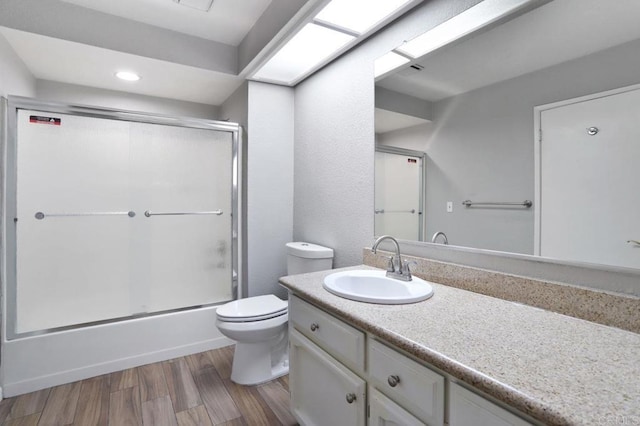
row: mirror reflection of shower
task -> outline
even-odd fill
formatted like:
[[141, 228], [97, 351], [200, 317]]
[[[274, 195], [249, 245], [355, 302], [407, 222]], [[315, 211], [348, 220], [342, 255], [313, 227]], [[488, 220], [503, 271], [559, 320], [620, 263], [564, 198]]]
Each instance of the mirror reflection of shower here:
[[424, 179], [424, 153], [415, 151], [385, 146], [377, 146], [375, 154], [375, 202], [374, 217], [375, 235], [382, 235], [390, 234], [402, 239], [424, 241], [423, 195]]

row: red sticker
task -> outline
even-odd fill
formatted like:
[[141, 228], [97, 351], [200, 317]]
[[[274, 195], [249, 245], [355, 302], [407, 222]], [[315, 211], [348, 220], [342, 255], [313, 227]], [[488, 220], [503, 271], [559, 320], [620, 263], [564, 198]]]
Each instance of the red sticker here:
[[412, 159], [411, 158], [407, 159], [408, 161], [408, 163], [417, 163], [417, 159]]
[[30, 123], [44, 124], [54, 125], [58, 126], [61, 125], [61, 120], [62, 119], [53, 117], [37, 116], [32, 115], [29, 119]]

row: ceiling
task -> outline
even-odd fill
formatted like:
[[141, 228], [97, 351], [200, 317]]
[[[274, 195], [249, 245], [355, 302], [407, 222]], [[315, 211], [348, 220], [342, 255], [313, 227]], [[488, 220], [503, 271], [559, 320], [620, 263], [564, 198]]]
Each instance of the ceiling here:
[[640, 38], [640, 25], [636, 22], [640, 12], [640, 2], [636, 0], [617, 0], [609, 3], [598, 0], [555, 0], [493, 29], [454, 45], [446, 47], [417, 61], [425, 68], [419, 73], [401, 71], [376, 83], [377, 86], [430, 101], [436, 101], [574, 59], [633, 40]]
[[270, 4], [272, 0], [214, 0], [210, 12], [205, 12], [192, 8], [183, 6], [171, 0], [62, 0], [62, 1], [108, 14], [182, 33], [234, 46], [238, 45]]
[[[0, 0], [0, 36], [4, 36], [35, 78], [152, 96], [213, 105], [219, 105], [243, 83], [248, 65], [261, 55], [273, 38], [278, 36], [282, 29], [300, 19], [298, 12], [306, 5], [317, 4], [319, 0], [214, 0], [209, 13], [181, 5], [170, 0], [18, 0]], [[131, 70], [140, 74], [143, 78], [135, 83], [122, 82], [113, 76], [117, 70]]]
[[[219, 105], [231, 95], [241, 83], [243, 79], [231, 75], [144, 57], [11, 29], [0, 28], [0, 32], [8, 41], [35, 77], [39, 79], [127, 92], [213, 105]], [[143, 77], [135, 83], [118, 80], [114, 75], [118, 70], [134, 70]]]

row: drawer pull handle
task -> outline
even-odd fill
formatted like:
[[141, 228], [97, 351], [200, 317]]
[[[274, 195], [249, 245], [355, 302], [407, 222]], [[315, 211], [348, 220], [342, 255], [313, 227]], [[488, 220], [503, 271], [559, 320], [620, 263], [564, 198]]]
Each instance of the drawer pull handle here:
[[400, 379], [398, 375], [390, 375], [388, 378], [388, 382], [389, 386], [394, 387], [395, 387], [400, 383]]
[[353, 393], [349, 393], [346, 395], [346, 399], [347, 403], [352, 404], [357, 399], [355, 394]]
[[319, 325], [316, 323], [312, 323], [310, 327], [311, 331], [314, 332], [319, 329]]

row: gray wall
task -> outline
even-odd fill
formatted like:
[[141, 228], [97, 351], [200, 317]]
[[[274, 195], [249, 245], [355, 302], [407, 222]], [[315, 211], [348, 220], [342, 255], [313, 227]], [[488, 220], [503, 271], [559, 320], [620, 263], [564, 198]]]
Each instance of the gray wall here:
[[169, 99], [89, 87], [45, 80], [37, 80], [36, 87], [36, 95], [38, 99], [53, 101], [111, 108], [168, 115], [210, 119], [218, 118], [219, 110], [218, 106]]
[[10, 45], [4, 37], [0, 34], [0, 96], [5, 97], [9, 95], [25, 96], [32, 97], [35, 95], [36, 80], [29, 71], [26, 66], [13, 50]]
[[292, 88], [256, 82], [249, 82], [248, 92], [249, 98], [248, 121], [247, 178], [247, 194], [248, 276], [249, 296], [268, 294], [275, 294], [286, 298], [286, 292], [278, 283], [278, 278], [287, 274], [285, 243], [292, 241], [293, 213], [293, 173], [294, 129], [292, 118], [294, 114], [294, 92]]
[[294, 238], [335, 248], [334, 266], [339, 267], [362, 263], [362, 247], [371, 244], [374, 231], [373, 217], [374, 199], [373, 179], [374, 167], [374, 98], [373, 65], [374, 60], [403, 42], [435, 26], [475, 4], [479, 0], [462, 0], [458, 1], [434, 0], [420, 6], [406, 16], [344, 56], [338, 59], [297, 86], [295, 92], [295, 127]]
[[[640, 40], [601, 52], [495, 84], [435, 103], [433, 123], [422, 130], [423, 140], [421, 148], [416, 141], [416, 134], [422, 126], [415, 127], [379, 136], [379, 142], [427, 152], [426, 205], [426, 236], [442, 230], [447, 234], [450, 244], [532, 255], [534, 246], [534, 209], [467, 209], [461, 205], [461, 201], [467, 199], [483, 201], [520, 201], [534, 199], [534, 117], [533, 110], [535, 106], [640, 83], [637, 71], [640, 66]], [[453, 201], [454, 213], [446, 213], [446, 201]]]

